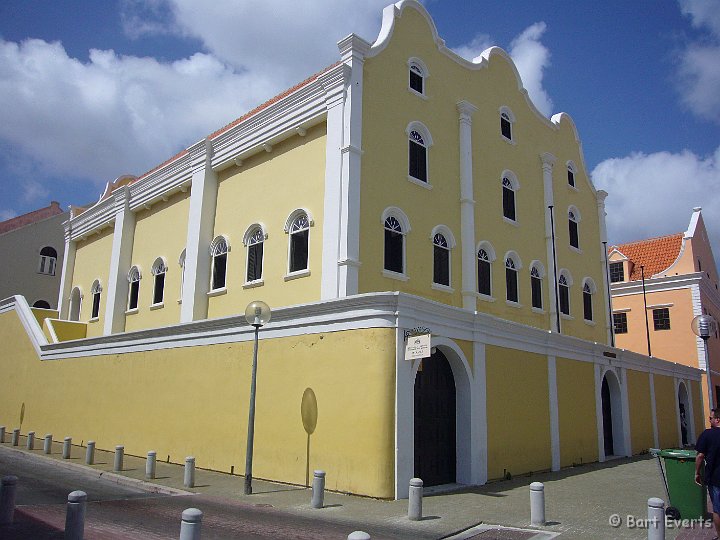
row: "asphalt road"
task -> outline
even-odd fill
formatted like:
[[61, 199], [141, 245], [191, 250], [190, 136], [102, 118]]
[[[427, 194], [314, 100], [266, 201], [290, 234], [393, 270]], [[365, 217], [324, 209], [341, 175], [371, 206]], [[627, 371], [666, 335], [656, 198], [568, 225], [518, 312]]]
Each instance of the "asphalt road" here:
[[[0, 540], [28, 539], [39, 540], [63, 538], [67, 494], [75, 490], [85, 491], [88, 496], [85, 530], [85, 538], [89, 540], [130, 539], [146, 540], [179, 538], [181, 513], [184, 509], [194, 507], [203, 510], [202, 537], [206, 539], [343, 539], [354, 530], [347, 525], [282, 512], [268, 505], [256, 505], [202, 495], [161, 495], [148, 493], [79, 471], [64, 468], [19, 452], [1, 452], [0, 457], [0, 476], [12, 474], [18, 477], [15, 518], [13, 525], [0, 527]], [[392, 530], [382, 531], [371, 531], [373, 540], [407, 538], [407, 534]]]

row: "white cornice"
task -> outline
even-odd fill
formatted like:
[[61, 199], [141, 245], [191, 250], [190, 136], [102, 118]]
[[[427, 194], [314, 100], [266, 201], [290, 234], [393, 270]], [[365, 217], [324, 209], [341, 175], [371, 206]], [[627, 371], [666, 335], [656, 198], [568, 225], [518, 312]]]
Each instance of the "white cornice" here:
[[[645, 284], [646, 292], [658, 292], [677, 289], [688, 288], [702, 282], [703, 273], [694, 273], [671, 276], [653, 277], [645, 280]], [[611, 284], [611, 297], [617, 297], [631, 295], [642, 294], [642, 281], [637, 280], [628, 282], [616, 282]]]

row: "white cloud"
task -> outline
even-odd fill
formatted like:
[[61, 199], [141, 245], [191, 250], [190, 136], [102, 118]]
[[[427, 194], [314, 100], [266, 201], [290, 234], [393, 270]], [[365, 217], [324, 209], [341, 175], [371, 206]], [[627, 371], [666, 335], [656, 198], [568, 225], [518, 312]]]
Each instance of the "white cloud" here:
[[[519, 35], [512, 40], [508, 53], [516, 65], [524, 86], [533, 102], [540, 112], [548, 117], [553, 111], [553, 103], [543, 85], [544, 69], [550, 66], [550, 51], [540, 41], [547, 28], [545, 22], [538, 22], [528, 27]], [[453, 49], [458, 55], [468, 60], [472, 60], [477, 57], [486, 49], [494, 44], [491, 36], [484, 34], [477, 34], [470, 42]]]
[[651, 154], [635, 153], [625, 157], [609, 159], [599, 163], [591, 173], [596, 187], [606, 190], [609, 194], [606, 200], [608, 235], [609, 243], [620, 243], [681, 232], [687, 229], [693, 208], [699, 206], [703, 207], [703, 215], [716, 258], [720, 257], [720, 175], [720, 146], [713, 154], [703, 157], [686, 150], [680, 153], [659, 152]]
[[693, 113], [702, 118], [720, 123], [720, 54], [720, 0], [680, 0], [682, 14], [690, 17], [693, 27], [698, 30], [695, 40], [690, 42], [681, 53], [678, 86], [682, 101]]

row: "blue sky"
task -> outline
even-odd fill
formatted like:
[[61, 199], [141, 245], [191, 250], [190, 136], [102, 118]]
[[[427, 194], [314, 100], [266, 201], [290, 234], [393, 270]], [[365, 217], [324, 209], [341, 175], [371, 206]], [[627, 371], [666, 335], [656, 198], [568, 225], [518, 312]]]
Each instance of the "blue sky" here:
[[[272, 96], [338, 59], [336, 42], [352, 31], [373, 42], [380, 28], [381, 13], [388, 0], [307, 0], [301, 4], [290, 0], [216, 0], [210, 3], [187, 0], [2, 0], [0, 10], [0, 220], [58, 201], [64, 206], [94, 202], [106, 182], [124, 174], [140, 174]], [[720, 257], [720, 0], [603, 0], [515, 0], [509, 1], [429, 0], [425, 3], [447, 45], [470, 59], [489, 45], [498, 45], [511, 53], [534, 102], [546, 116], [563, 111], [572, 115], [583, 143], [586, 164], [596, 186], [611, 193], [607, 200], [609, 240], [620, 242], [686, 230], [693, 206], [702, 206], [716, 255]]]

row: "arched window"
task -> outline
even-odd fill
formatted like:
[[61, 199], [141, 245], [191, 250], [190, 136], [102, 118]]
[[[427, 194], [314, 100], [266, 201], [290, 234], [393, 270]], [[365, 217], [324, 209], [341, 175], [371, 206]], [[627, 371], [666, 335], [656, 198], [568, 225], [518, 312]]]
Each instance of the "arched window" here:
[[483, 241], [479, 244], [477, 254], [477, 281], [478, 293], [488, 297], [492, 295], [492, 280], [491, 265], [495, 258], [495, 254], [488, 242]]
[[425, 95], [425, 80], [429, 73], [427, 68], [421, 60], [417, 58], [411, 58], [408, 60], [409, 72], [409, 78], [408, 82], [410, 90], [422, 95]]
[[584, 320], [589, 321], [593, 321], [593, 307], [592, 302], [593, 296], [596, 292], [596, 288], [594, 282], [589, 278], [585, 278], [583, 286], [583, 308]]
[[505, 139], [509, 141], [513, 141], [513, 123], [515, 122], [515, 118], [511, 110], [508, 107], [504, 106], [500, 108], [500, 122], [501, 134]]
[[567, 165], [567, 173], [568, 185], [572, 187], [576, 187], [575, 176], [575, 166], [573, 162], [568, 160]]
[[517, 181], [512, 174], [505, 173], [502, 178], [503, 211], [504, 218], [512, 221], [516, 221], [516, 192], [519, 186]]
[[102, 291], [102, 287], [99, 280], [95, 280], [92, 285], [91, 290], [92, 300], [92, 304], [91, 319], [95, 319], [99, 318], [101, 295]]
[[450, 248], [444, 234], [438, 233], [433, 236], [433, 282], [440, 285], [450, 286]]
[[40, 250], [40, 257], [38, 269], [38, 273], [54, 276], [55, 274], [57, 259], [57, 251], [48, 245]]
[[153, 298], [152, 305], [160, 305], [164, 303], [164, 299], [165, 276], [168, 269], [165, 261], [162, 257], [158, 257], [155, 261], [151, 270], [152, 275], [154, 276], [153, 291]]
[[580, 220], [580, 215], [578, 211], [575, 207], [570, 207], [568, 211], [568, 219], [569, 235], [570, 245], [575, 248], [579, 250], [579, 239], [578, 224]]
[[542, 282], [544, 275], [544, 268], [537, 262], [531, 265], [531, 286], [532, 308], [541, 309], [543, 308], [542, 292]]
[[178, 259], [178, 263], [181, 268], [181, 278], [180, 295], [180, 299], [182, 299], [184, 284], [185, 271], [186, 255], [186, 249], [183, 249]]
[[289, 245], [289, 273], [305, 271], [308, 269], [309, 243], [309, 235], [310, 221], [306, 213], [299, 213], [293, 220], [289, 227], [288, 231], [290, 236]]
[[69, 321], [79, 321], [80, 317], [82, 300], [82, 294], [79, 287], [74, 287], [71, 292], [70, 298], [69, 315]]
[[427, 149], [425, 141], [421, 133], [414, 130], [410, 132], [409, 145], [409, 176], [423, 182], [427, 182]]
[[508, 253], [505, 258], [506, 292], [506, 300], [515, 303], [519, 302], [518, 281], [518, 272], [521, 266], [518, 257], [513, 253]]
[[561, 274], [558, 280], [559, 301], [560, 305], [560, 312], [565, 315], [570, 315], [569, 289], [570, 283], [565, 274]]
[[34, 302], [32, 307], [44, 309], [49, 309], [51, 308], [50, 303], [44, 300], [38, 300]]
[[262, 280], [263, 274], [263, 259], [265, 235], [260, 225], [255, 225], [248, 230], [245, 236], [245, 243], [247, 247], [247, 261], [246, 282], [250, 283]]
[[133, 266], [128, 273], [129, 289], [127, 310], [133, 310], [138, 308], [139, 292], [139, 288], [141, 277], [141, 272], [137, 266]]
[[229, 250], [229, 245], [225, 236], [218, 236], [213, 241], [210, 247], [211, 265], [211, 281], [210, 285], [211, 291], [219, 290], [226, 287], [227, 257]]
[[394, 216], [390, 216], [385, 219], [384, 226], [384, 270], [404, 274], [404, 231], [398, 219]]

